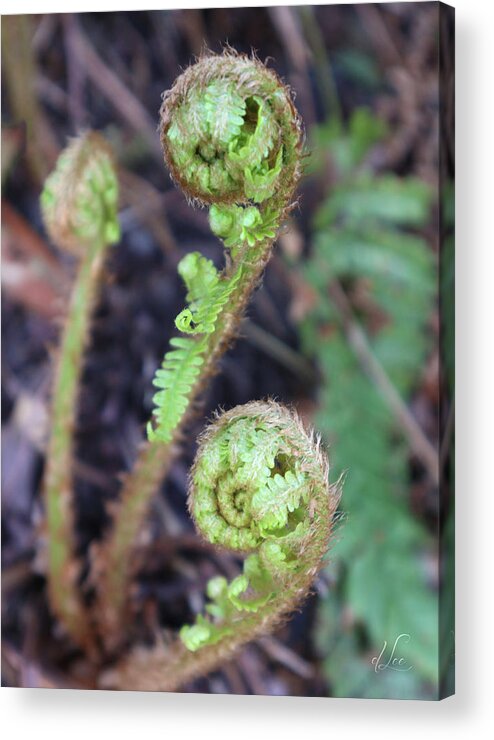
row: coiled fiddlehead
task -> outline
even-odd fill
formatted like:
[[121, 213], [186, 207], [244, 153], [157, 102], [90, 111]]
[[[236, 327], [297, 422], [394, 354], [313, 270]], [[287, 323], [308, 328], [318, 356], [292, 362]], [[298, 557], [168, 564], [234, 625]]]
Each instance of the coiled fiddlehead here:
[[269, 207], [286, 205], [286, 194], [292, 192], [299, 173], [300, 123], [288, 91], [273, 71], [258, 61], [232, 52], [226, 52], [221, 56], [206, 56], [183, 73], [169, 92], [165, 94], [161, 111], [161, 138], [166, 160], [173, 177], [190, 197], [204, 204], [261, 203], [272, 201]]
[[232, 258], [230, 265], [219, 275], [211, 263], [196, 252], [183, 259], [179, 269], [187, 285], [190, 304], [177, 318], [177, 329], [197, 337], [172, 340], [173, 350], [165, 356], [162, 368], [156, 373], [155, 384], [160, 390], [155, 396], [154, 425], [147, 426], [150, 440], [168, 442], [189, 403], [196, 379], [211, 374], [204, 367], [205, 360], [211, 358], [224, 341], [224, 335], [232, 331], [231, 324], [239, 320], [247, 299], [264, 267], [277, 231], [288, 208], [300, 173], [301, 125], [289, 93], [274, 73], [256, 60], [229, 52], [221, 56], [208, 56], [186, 70], [164, 97], [161, 113], [161, 139], [166, 160], [173, 178], [192, 200], [210, 206], [210, 224], [213, 232], [223, 240]]
[[77, 587], [79, 568], [74, 561], [73, 496], [72, 492], [73, 436], [77, 411], [78, 392], [84, 351], [89, 330], [90, 320], [103, 270], [105, 248], [119, 240], [119, 227], [117, 219], [118, 185], [112, 154], [104, 139], [96, 132], [87, 132], [71, 141], [59, 158], [55, 169], [47, 179], [41, 197], [41, 209], [48, 234], [55, 243], [78, 257], [79, 263], [57, 360], [52, 405], [52, 426], [46, 461], [44, 489], [47, 522], [48, 580], [50, 602], [53, 610], [75, 642], [87, 647], [90, 642], [87, 617]]
[[269, 257], [276, 234], [292, 203], [293, 194], [299, 178], [302, 140], [300, 121], [289, 92], [275, 73], [256, 60], [228, 51], [220, 56], [208, 55], [186, 70], [164, 96], [161, 111], [161, 138], [165, 158], [173, 177], [192, 201], [210, 206], [210, 224], [214, 233], [222, 239], [228, 251], [225, 268], [221, 272], [197, 252], [187, 255], [180, 263], [179, 270], [186, 284], [188, 305], [177, 317], [176, 325], [183, 335], [171, 340], [171, 346], [156, 374], [153, 419], [148, 425], [149, 444], [142, 447], [133, 471], [124, 482], [120, 504], [114, 518], [114, 527], [101, 553], [100, 566], [103, 570], [99, 613], [107, 643], [119, 643], [125, 621], [125, 606], [133, 559], [128, 556], [141, 528], [157, 485], [166, 473], [185, 425], [219, 360], [235, 333], [249, 299], [259, 281]]
[[306, 596], [328, 548], [333, 518], [340, 494], [339, 486], [328, 484], [328, 462], [313, 434], [307, 433], [296, 415], [275, 402], [253, 402], [222, 414], [203, 432], [190, 478], [189, 509], [201, 534], [212, 543], [237, 552], [248, 553], [242, 573], [229, 583], [221, 576], [213, 578], [207, 585], [208, 604], [205, 615], [198, 616], [195, 625], [182, 627], [179, 641], [158, 650], [135, 652], [109, 679], [109, 685], [145, 690], [174, 690], [186, 681], [213, 669], [231, 656], [232, 652], [246, 642], [269, 631]]

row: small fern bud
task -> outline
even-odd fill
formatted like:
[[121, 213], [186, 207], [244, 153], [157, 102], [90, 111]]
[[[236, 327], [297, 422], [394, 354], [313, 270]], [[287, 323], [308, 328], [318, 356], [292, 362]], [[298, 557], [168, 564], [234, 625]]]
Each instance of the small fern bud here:
[[120, 230], [117, 218], [118, 194], [118, 183], [112, 153], [107, 143], [97, 132], [86, 132], [72, 141], [59, 157], [55, 169], [47, 179], [41, 197], [41, 206], [44, 222], [51, 239], [58, 245], [79, 256], [85, 245], [97, 242], [107, 245], [117, 242], [120, 236]]

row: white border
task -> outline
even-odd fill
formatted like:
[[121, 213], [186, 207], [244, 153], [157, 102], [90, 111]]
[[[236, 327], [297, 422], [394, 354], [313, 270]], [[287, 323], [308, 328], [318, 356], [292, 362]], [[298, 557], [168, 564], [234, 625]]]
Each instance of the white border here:
[[[400, 738], [447, 738], [487, 736], [484, 726], [492, 712], [492, 672], [494, 668], [492, 645], [492, 598], [488, 604], [488, 592], [492, 591], [491, 548], [494, 521], [492, 471], [493, 368], [494, 268], [492, 182], [492, 123], [494, 116], [492, 89], [493, 44], [490, 3], [483, 0], [457, 0], [457, 12], [457, 320], [457, 458], [457, 562], [458, 584], [457, 642], [457, 696], [440, 704], [419, 702], [203, 696], [1, 689], [0, 694], [0, 714], [5, 736], [17, 738], [87, 740], [109, 738], [120, 740], [208, 737], [237, 739], [292, 738]], [[136, 9], [135, 2], [104, 0], [97, 2], [3, 0], [1, 13], [55, 11]], [[141, 8], [204, 7], [207, 3], [142, 1]], [[210, 6], [235, 6], [243, 3], [215, 1]], [[244, 5], [268, 5], [248, 0]]]
[[[1, 8], [1, 14], [55, 12], [77, 12], [127, 10], [161, 10], [167, 8], [173, 9], [181, 8], [236, 7], [263, 7], [273, 5], [304, 5], [353, 4], [352, 0], [341, 0], [337, 3], [321, 2], [321, 0], [309, 3], [304, 0], [288, 0], [284, 2], [261, 0], [247, 0], [243, 2], [232, 0], [201, 0], [141, 0], [140, 4], [132, 0], [102, 0], [98, 3], [94, 0], [69, 0], [65, 2], [59, 0], [11, 0], [3, 0]], [[481, 0], [459, 0], [459, 7], [467, 3], [472, 6]], [[456, 6], [456, 1], [448, 1], [449, 5]], [[372, 2], [375, 0], [363, 0], [363, 2]], [[395, 0], [384, 0], [384, 2], [392, 2]]]

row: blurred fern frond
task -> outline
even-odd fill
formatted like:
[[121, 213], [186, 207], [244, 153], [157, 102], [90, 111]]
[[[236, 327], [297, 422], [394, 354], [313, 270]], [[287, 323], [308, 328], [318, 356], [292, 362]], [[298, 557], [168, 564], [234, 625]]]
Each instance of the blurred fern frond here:
[[[338, 182], [315, 216], [312, 254], [305, 268], [305, 277], [316, 293], [317, 301], [302, 325], [302, 337], [306, 352], [316, 357], [322, 374], [315, 425], [330, 444], [335, 476], [347, 471], [343, 509], [347, 514], [344, 535], [332, 551], [332, 559], [341, 565], [339, 591], [361, 631], [360, 645], [377, 651], [403, 633], [411, 636], [400, 645], [400, 653], [423, 679], [437, 682], [437, 605], [432, 589], [428, 587], [424, 557], [432, 542], [424, 527], [411, 511], [408, 499], [410, 476], [407, 446], [387, 403], [362, 367], [348, 341], [338, 308], [332, 301], [330, 287], [333, 280], [343, 286], [373, 354], [405, 402], [417, 384], [432, 341], [428, 324], [437, 298], [435, 256], [419, 231], [429, 223], [432, 193], [427, 185], [414, 177], [401, 178], [391, 174], [375, 175], [365, 163], [370, 149], [385, 134], [379, 122], [369, 111], [356, 111], [346, 132], [325, 127], [318, 138], [340, 172]], [[350, 695], [344, 665], [332, 657], [334, 644], [326, 660], [326, 674], [336, 695]], [[374, 670], [369, 659], [364, 665], [369, 677]], [[340, 639], [355, 641], [355, 633], [344, 635]], [[323, 603], [320, 615], [323, 624], [327, 610]], [[317, 161], [325, 161], [319, 149]]]

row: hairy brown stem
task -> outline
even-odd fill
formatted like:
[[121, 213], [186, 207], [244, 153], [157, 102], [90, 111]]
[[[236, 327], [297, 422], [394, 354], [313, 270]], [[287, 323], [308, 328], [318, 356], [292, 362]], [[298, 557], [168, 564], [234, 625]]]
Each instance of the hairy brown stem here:
[[262, 615], [258, 613], [244, 619], [238, 627], [234, 636], [215, 645], [206, 646], [197, 652], [189, 652], [182, 643], [174, 641], [171, 646], [162, 643], [151, 650], [143, 648], [136, 648], [110, 670], [103, 674], [101, 680], [101, 688], [141, 691], [157, 691], [172, 692], [176, 691], [195, 678], [204, 675], [232, 659], [243, 646], [254, 639], [270, 633], [282, 621], [282, 614], [275, 610], [282, 606], [283, 613], [292, 611], [300, 601], [300, 597], [294, 596], [289, 600], [281, 596], [275, 604], [270, 604], [270, 611]]
[[95, 303], [103, 268], [105, 247], [118, 241], [120, 234], [117, 218], [118, 188], [112, 154], [108, 146], [99, 134], [89, 131], [72, 140], [60, 156], [55, 169], [46, 180], [40, 201], [44, 224], [50, 236], [59, 246], [78, 257], [79, 266], [58, 356], [52, 406], [52, 431], [47, 453], [44, 489], [47, 521], [48, 589], [52, 608], [75, 642], [88, 650], [93, 648], [88, 616], [78, 589], [79, 566], [74, 557], [75, 542], [72, 481], [74, 432], [83, 355], [87, 342], [91, 314]]
[[167, 444], [144, 442], [141, 446], [133, 471], [124, 478], [120, 499], [113, 512], [114, 525], [96, 558], [95, 572], [99, 575], [97, 618], [108, 649], [112, 652], [125, 638], [128, 609], [129, 585], [139, 563], [134, 556], [134, 550], [149, 509], [149, 504], [179, 451], [179, 444], [186, 426], [198, 411], [200, 396], [218, 369], [218, 363], [235, 336], [245, 308], [258, 283], [271, 254], [272, 239], [256, 246], [257, 259], [246, 262], [242, 253], [227, 273], [229, 278], [236, 270], [241, 270], [240, 283], [233, 302], [226, 306], [219, 317], [217, 329], [209, 336], [205, 355], [206, 359], [200, 375], [189, 394], [189, 403], [180, 425], [175, 431], [173, 439]]

